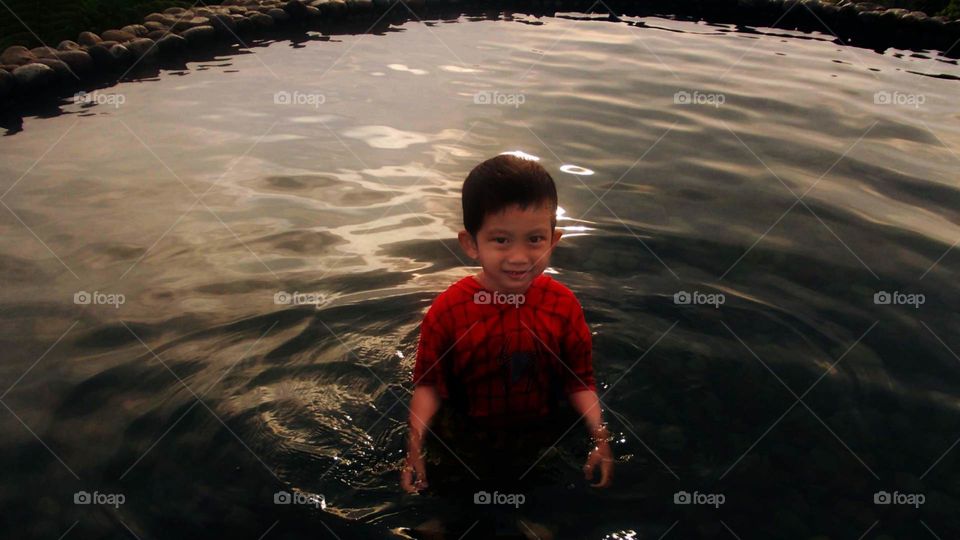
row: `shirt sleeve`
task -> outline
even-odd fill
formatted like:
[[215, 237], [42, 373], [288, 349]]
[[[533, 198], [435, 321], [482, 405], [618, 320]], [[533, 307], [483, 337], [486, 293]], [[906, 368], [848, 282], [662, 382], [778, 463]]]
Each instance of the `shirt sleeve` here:
[[447, 332], [440, 321], [440, 310], [435, 302], [427, 312], [421, 324], [420, 333], [413, 375], [413, 382], [415, 386], [433, 386], [441, 397], [447, 398], [448, 394], [445, 382], [443, 361], [445, 355], [452, 345], [449, 341]]
[[563, 352], [562, 359], [569, 369], [564, 369], [564, 392], [568, 395], [580, 391], [587, 390], [596, 391], [596, 386], [592, 362], [592, 340], [590, 330], [586, 323], [582, 308], [577, 300], [573, 299], [571, 303], [569, 322], [565, 330], [563, 341]]

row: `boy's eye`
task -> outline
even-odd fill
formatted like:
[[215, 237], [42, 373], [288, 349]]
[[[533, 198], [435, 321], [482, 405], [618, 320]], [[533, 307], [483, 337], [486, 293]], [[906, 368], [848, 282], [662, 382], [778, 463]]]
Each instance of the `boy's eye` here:
[[504, 237], [496, 237], [495, 236], [494, 241], [500, 244], [503, 244], [507, 242], [507, 239]]
[[529, 238], [532, 243], [537, 243], [544, 240], [546, 238], [542, 236], [534, 236]]

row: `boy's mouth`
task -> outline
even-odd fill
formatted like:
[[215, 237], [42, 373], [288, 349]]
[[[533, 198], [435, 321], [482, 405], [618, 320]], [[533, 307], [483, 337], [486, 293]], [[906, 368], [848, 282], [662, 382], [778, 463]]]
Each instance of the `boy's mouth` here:
[[528, 273], [525, 271], [504, 271], [504, 272], [507, 276], [512, 278], [515, 279], [521, 279]]

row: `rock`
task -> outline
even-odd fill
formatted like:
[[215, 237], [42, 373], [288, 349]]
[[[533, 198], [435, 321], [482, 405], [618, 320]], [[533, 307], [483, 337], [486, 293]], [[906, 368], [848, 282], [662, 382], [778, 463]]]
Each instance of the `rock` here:
[[252, 20], [245, 18], [242, 19], [237, 21], [236, 20], [237, 32], [241, 34], [246, 34], [252, 32], [254, 29], [254, 24]]
[[246, 8], [239, 6], [229, 6], [228, 11], [228, 13], [233, 14], [237, 14], [242, 15], [246, 14], [248, 10]]
[[216, 30], [211, 26], [207, 25], [205, 26], [200, 26], [184, 30], [180, 35], [187, 40], [188, 44], [192, 47], [215, 40], [216, 34]]
[[118, 30], [111, 29], [103, 32], [101, 36], [105, 40], [115, 41], [119, 43], [127, 42], [137, 38], [137, 36], [129, 32]]
[[231, 16], [224, 14], [215, 14], [210, 17], [210, 25], [216, 30], [218, 34], [229, 36], [235, 35], [237, 31], [237, 23]]
[[310, 5], [318, 8], [323, 15], [328, 15], [337, 16], [344, 15], [347, 11], [347, 4], [342, 0], [319, 0]]
[[155, 30], [148, 33], [145, 37], [152, 40], [156, 41], [160, 39], [166, 35], [170, 34], [169, 30]]
[[80, 45], [73, 41], [69, 40], [61, 41], [57, 48], [57, 49], [62, 51], [65, 50], [80, 50]]
[[149, 64], [157, 61], [159, 54], [155, 40], [148, 38], [139, 38], [125, 44], [125, 45], [134, 58], [139, 58], [141, 63]]
[[15, 79], [11, 73], [3, 69], [0, 69], [0, 100], [12, 94], [16, 84]]
[[101, 43], [92, 46], [87, 49], [87, 52], [91, 57], [96, 67], [97, 66], [106, 69], [112, 68], [116, 62], [116, 60], [110, 52], [110, 45], [105, 45]]
[[153, 21], [148, 21], [143, 24], [150, 31], [158, 31], [156, 30], [165, 31], [170, 30], [170, 26], [165, 24], [161, 22]]
[[146, 22], [156, 22], [169, 25], [170, 18], [166, 15], [159, 13], [149, 13], [144, 19], [146, 27]]
[[15, 65], [20, 66], [35, 62], [36, 56], [25, 47], [21, 46], [11, 46], [4, 50], [3, 54], [0, 57], [0, 63], [10, 65]]
[[308, 18], [315, 18], [320, 16], [321, 15], [321, 11], [315, 7], [311, 6], [307, 6], [305, 7], [306, 13]]
[[250, 15], [249, 19], [253, 24], [255, 28], [260, 29], [265, 29], [270, 28], [274, 26], [274, 19], [269, 16], [262, 13], [257, 12]]
[[92, 32], [85, 31], [79, 34], [78, 39], [79, 44], [86, 46], [92, 46], [97, 44], [103, 41], [100, 36]]
[[282, 9], [278, 8], [271, 8], [267, 11], [267, 15], [271, 17], [275, 22], [280, 23], [284, 22], [290, 19], [290, 17], [287, 12]]
[[34, 56], [36, 58], [54, 58], [59, 50], [49, 47], [44, 46], [31, 49], [30, 51]]
[[282, 8], [291, 18], [298, 19], [306, 18], [307, 15], [306, 10], [306, 5], [300, 0], [289, 0]]
[[110, 54], [113, 56], [115, 63], [123, 64], [123, 65], [134, 62], [134, 55], [123, 45], [118, 43], [112, 46], [109, 50]]
[[177, 15], [185, 13], [187, 10], [183, 8], [179, 7], [170, 7], [172, 8], [168, 8], [163, 11], [164, 14], [173, 15]]
[[145, 26], [137, 24], [133, 24], [122, 27], [121, 30], [133, 34], [138, 37], [144, 37], [149, 31]]
[[192, 17], [192, 18], [177, 20], [172, 26], [173, 30], [179, 32], [191, 28], [209, 25], [210, 21], [207, 17]]
[[352, 13], [359, 13], [368, 12], [373, 9], [373, 4], [372, 0], [347, 0], [346, 4], [348, 9]]
[[30, 93], [43, 90], [53, 83], [56, 79], [57, 75], [53, 68], [43, 64], [37, 63], [28, 63], [28, 64], [17, 67], [12, 74], [16, 82], [17, 89], [22, 93]]
[[92, 71], [94, 66], [92, 58], [87, 52], [80, 50], [74, 50], [70, 51], [58, 51], [53, 57], [64, 62], [78, 75]]
[[179, 35], [170, 33], [157, 40], [157, 46], [162, 56], [171, 57], [176, 57], [186, 54], [188, 46], [188, 42], [187, 39]]
[[60, 60], [53, 58], [41, 58], [36, 61], [53, 69], [56, 74], [58, 80], [63, 81], [77, 80], [76, 79], [74, 74], [67, 64]]

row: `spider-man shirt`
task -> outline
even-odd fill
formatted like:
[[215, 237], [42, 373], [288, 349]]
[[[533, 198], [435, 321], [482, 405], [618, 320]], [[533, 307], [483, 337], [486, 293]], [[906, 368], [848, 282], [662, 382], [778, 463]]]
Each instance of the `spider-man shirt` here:
[[473, 276], [466, 277], [453, 284], [436, 298], [423, 319], [413, 375], [414, 385], [434, 386], [439, 395], [478, 421], [488, 424], [516, 424], [549, 415], [559, 399], [582, 390], [596, 390], [592, 364], [592, 340], [581, 306], [570, 289], [542, 273], [530, 285], [522, 297], [490, 292]]

